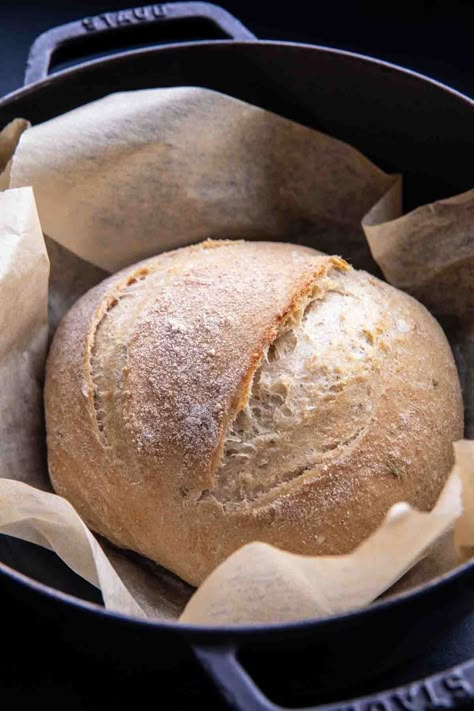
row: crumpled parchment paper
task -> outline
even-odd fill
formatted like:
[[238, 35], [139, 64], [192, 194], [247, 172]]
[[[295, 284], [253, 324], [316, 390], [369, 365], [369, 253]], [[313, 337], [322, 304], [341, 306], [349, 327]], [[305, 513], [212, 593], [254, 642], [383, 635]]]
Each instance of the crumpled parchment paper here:
[[[400, 177], [387, 175], [347, 144], [242, 102], [206, 89], [181, 87], [115, 94], [32, 128], [19, 118], [0, 134], [0, 250], [0, 531], [52, 549], [76, 572], [101, 590], [106, 608], [132, 615], [210, 625], [274, 622], [329, 615], [368, 604], [384, 592], [418, 584], [469, 557], [474, 550], [474, 443], [466, 440], [455, 445], [456, 464], [432, 513], [422, 513], [401, 502], [392, 507], [381, 526], [350, 555], [326, 557], [297, 556], [256, 541], [243, 547], [222, 563], [196, 591], [158, 566], [122, 552], [93, 536], [67, 501], [52, 493], [47, 476], [41, 391], [48, 326], [51, 334], [72, 302], [111, 271], [150, 255], [208, 237], [265, 238], [301, 242], [345, 257], [356, 266], [370, 268], [377, 262], [389, 281], [415, 295], [434, 311], [455, 321], [453, 348], [460, 367], [469, 424], [472, 399], [472, 280], [470, 276], [474, 255], [474, 191], [427, 206], [401, 217]], [[51, 269], [48, 290], [48, 255]]]

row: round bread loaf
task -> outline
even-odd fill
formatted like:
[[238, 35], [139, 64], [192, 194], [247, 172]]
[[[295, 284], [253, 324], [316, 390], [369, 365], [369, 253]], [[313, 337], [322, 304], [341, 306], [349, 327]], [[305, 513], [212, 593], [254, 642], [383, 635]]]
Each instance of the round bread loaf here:
[[228, 555], [245, 543], [258, 539], [298, 554], [339, 554], [349, 552], [379, 525], [391, 504], [403, 500], [424, 511], [433, 507], [453, 463], [452, 442], [463, 435], [462, 401], [456, 369], [447, 340], [434, 318], [416, 300], [366, 273], [353, 270], [344, 260], [291, 244], [235, 241], [209, 241], [145, 260], [109, 278], [83, 296], [65, 316], [55, 336], [48, 359], [45, 392], [49, 469], [54, 490], [71, 502], [90, 528], [119, 546], [136, 551], [170, 569], [191, 584], [197, 585]]

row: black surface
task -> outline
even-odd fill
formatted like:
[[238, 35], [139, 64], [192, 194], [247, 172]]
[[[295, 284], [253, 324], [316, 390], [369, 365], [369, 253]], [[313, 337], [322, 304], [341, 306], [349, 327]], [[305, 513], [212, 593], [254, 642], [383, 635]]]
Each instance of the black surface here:
[[[474, 95], [473, 52], [474, 3], [470, 0], [420, 0], [389, 2], [369, 0], [294, 0], [290, 3], [280, 3], [269, 0], [223, 0], [220, 4], [235, 15], [260, 38], [282, 39], [326, 45], [369, 54], [414, 69], [443, 81], [469, 94]], [[22, 83], [24, 63], [29, 46], [37, 35], [52, 26], [90, 15], [139, 4], [129, 0], [0, 0], [0, 95], [13, 90]]]
[[[46, 705], [50, 708], [91, 709], [102, 708], [108, 700], [120, 707], [139, 705], [145, 699], [153, 699], [160, 708], [193, 708], [203, 703], [209, 709], [222, 707], [203, 676], [191, 661], [179, 671], [154, 672], [137, 660], [131, 664], [124, 649], [125, 666], [101, 660], [96, 648], [97, 640], [91, 638], [89, 650], [78, 650], [75, 640], [68, 637], [60, 617], [54, 625], [31, 608], [31, 600], [17, 598], [14, 590], [3, 590], [0, 600], [3, 629], [2, 644], [11, 644], [13, 650], [2, 666], [2, 701], [17, 709], [30, 708], [32, 703]], [[262, 3], [225, 3], [224, 7], [232, 11], [258, 35], [316, 42], [365, 51], [422, 70], [469, 92], [469, 56], [467, 41], [472, 32], [471, 3], [415, 3], [407, 13], [400, 4], [393, 8], [385, 6], [385, 17], [373, 4], [359, 3], [296, 3], [282, 9]], [[0, 91], [15, 88], [20, 82], [27, 47], [34, 35], [51, 25], [110, 8], [127, 7], [130, 3], [20, 3], [4, 5], [0, 19], [0, 60], [2, 64]], [[431, 673], [474, 654], [474, 620], [472, 616], [454, 627], [438, 646], [382, 676], [369, 669], [372, 678], [369, 684], [361, 675], [358, 694]], [[280, 683], [278, 701], [288, 703], [291, 697], [304, 702], [307, 689], [295, 671], [286, 685], [282, 671], [278, 675]], [[246, 662], [260, 669], [260, 680], [264, 687], [275, 673], [272, 665], [255, 664], [255, 653]], [[163, 689], [173, 695], [173, 701], [162, 703]], [[269, 89], [266, 100], [278, 102]], [[419, 610], [413, 613], [413, 626], [418, 622]], [[427, 624], [438, 624], [435, 619], [427, 616]], [[445, 186], [437, 184], [433, 190], [442, 192]], [[370, 142], [375, 146], [377, 137], [373, 132]], [[167, 650], [159, 649], [156, 654], [161, 657]], [[343, 135], [345, 128], [342, 122], [338, 129]]]

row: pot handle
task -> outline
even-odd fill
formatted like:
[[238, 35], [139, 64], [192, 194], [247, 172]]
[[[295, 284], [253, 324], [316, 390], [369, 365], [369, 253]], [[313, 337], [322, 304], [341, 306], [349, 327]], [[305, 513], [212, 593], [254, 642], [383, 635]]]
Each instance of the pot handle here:
[[[206, 2], [177, 2], [168, 4], [156, 4], [109, 12], [65, 24], [46, 31], [36, 39], [30, 49], [25, 72], [24, 85], [35, 83], [47, 77], [53, 55], [58, 49], [68, 45], [83, 46], [93, 44], [96, 52], [104, 35], [108, 39], [115, 35], [125, 39], [133, 34], [133, 29], [138, 26], [163, 24], [185, 20], [207, 20], [231, 39], [238, 40], [254, 40], [255, 36], [227, 11], [220, 7]], [[103, 41], [103, 49], [107, 48], [108, 41]], [[99, 42], [92, 42], [90, 38], [98, 38]], [[179, 40], [179, 25], [177, 31]]]
[[[414, 681], [407, 685], [365, 697], [313, 707], [306, 707], [299, 711], [392, 711], [396, 709], [406, 709], [412, 711], [431, 711], [436, 708], [447, 710], [468, 704], [470, 709], [474, 699], [474, 658], [462, 664], [419, 681]], [[237, 659], [237, 651], [234, 646], [216, 647], [194, 644], [193, 650], [197, 659], [225, 699], [230, 707], [238, 711], [290, 711], [285, 707], [275, 704], [265, 696]]]

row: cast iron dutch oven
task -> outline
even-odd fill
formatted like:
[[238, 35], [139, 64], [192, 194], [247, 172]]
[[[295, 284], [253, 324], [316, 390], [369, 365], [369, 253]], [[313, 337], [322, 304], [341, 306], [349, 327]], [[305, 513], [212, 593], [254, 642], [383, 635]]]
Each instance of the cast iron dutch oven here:
[[[198, 85], [227, 93], [338, 137], [358, 148], [386, 171], [404, 173], [405, 209], [472, 188], [474, 101], [449, 88], [417, 74], [368, 57], [319, 46], [258, 40], [227, 12], [213, 5], [195, 2], [148, 6], [102, 15], [58, 27], [40, 36], [30, 51], [24, 87], [0, 100], [0, 127], [19, 115], [37, 123], [114, 91], [180, 85]], [[349, 697], [361, 679], [370, 680], [381, 670], [420, 650], [473, 608], [474, 563], [468, 563], [425, 587], [360, 610], [328, 619], [242, 628], [197, 628], [169, 623], [138, 621], [103, 610], [97, 592], [75, 576], [48, 551], [0, 535], [0, 581], [5, 593], [23, 599], [41, 615], [60, 628], [63, 637], [101, 659], [114, 660], [120, 668], [138, 660], [142, 669], [174, 668], [196, 657], [232, 705], [239, 709], [281, 709], [261, 691], [281, 679], [317, 687], [317, 702]], [[405, 687], [350, 702], [350, 707], [361, 709], [416, 709], [452, 706], [474, 695], [474, 661]], [[69, 61], [86, 49], [95, 59], [47, 76], [52, 60]], [[105, 52], [124, 42], [144, 45], [153, 41], [154, 46], [104, 56]], [[267, 671], [260, 674], [259, 687], [243, 667], [254, 669], [263, 657]], [[168, 44], [156, 46], [157, 35]], [[171, 41], [178, 33], [183, 42]]]

